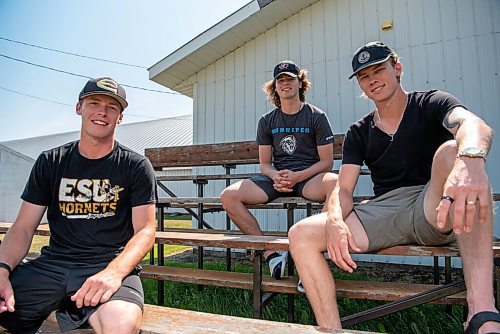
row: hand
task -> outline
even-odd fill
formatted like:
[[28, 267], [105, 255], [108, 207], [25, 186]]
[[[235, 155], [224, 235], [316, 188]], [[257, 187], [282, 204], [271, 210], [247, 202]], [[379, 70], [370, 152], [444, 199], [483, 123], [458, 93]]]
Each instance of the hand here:
[[122, 282], [122, 277], [112, 270], [107, 268], [86, 279], [80, 288], [71, 298], [72, 301], [76, 302], [76, 305], [79, 309], [83, 306], [95, 306], [100, 303], [106, 303], [119, 288]]
[[289, 192], [293, 191], [293, 187], [299, 182], [300, 182], [299, 173], [288, 170], [280, 170], [282, 171], [277, 171], [277, 175], [273, 178], [274, 183], [274, 187], [277, 191], [284, 192]]
[[11, 284], [7, 276], [1, 275], [0, 280], [0, 313], [7, 312], [13, 312], [15, 311], [14, 304], [15, 306], [15, 302], [14, 293]]
[[[460, 157], [456, 159], [454, 166], [447, 179], [444, 185], [443, 194], [449, 196], [453, 199], [453, 230], [455, 234], [461, 234], [462, 231], [471, 232], [473, 227], [474, 221], [479, 210], [479, 223], [485, 223], [487, 219], [489, 203], [491, 199], [488, 177], [485, 170], [483, 159], [479, 158]], [[446, 199], [442, 199], [437, 208], [437, 226], [444, 229], [451, 207], [452, 201]]]
[[283, 170], [281, 171], [277, 171], [274, 177], [272, 178], [274, 182], [273, 187], [279, 192], [292, 192], [293, 190], [293, 186], [289, 180], [288, 177], [288, 170]]
[[325, 227], [327, 248], [328, 254], [331, 260], [340, 268], [350, 273], [358, 267], [352, 259], [349, 252], [349, 247], [353, 250], [357, 252], [361, 251], [355, 242], [353, 237], [348, 227], [344, 221], [338, 222], [327, 220]]

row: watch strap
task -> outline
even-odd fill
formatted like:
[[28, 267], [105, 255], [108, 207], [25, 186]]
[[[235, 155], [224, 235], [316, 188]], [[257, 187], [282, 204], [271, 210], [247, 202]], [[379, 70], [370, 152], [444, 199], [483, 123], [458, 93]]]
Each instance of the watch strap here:
[[12, 268], [7, 264], [3, 262], [0, 262], [0, 268], [6, 269], [8, 271], [9, 277], [12, 271]]

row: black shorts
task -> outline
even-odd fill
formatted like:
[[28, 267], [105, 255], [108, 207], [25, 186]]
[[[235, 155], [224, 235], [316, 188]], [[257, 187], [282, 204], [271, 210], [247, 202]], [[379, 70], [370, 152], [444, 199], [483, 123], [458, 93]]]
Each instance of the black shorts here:
[[[75, 303], [69, 298], [79, 289], [86, 279], [105, 268], [108, 263], [87, 265], [57, 261], [42, 256], [25, 264], [20, 264], [12, 273], [10, 279], [14, 291], [15, 303], [15, 312], [5, 312], [0, 314], [0, 325], [14, 333], [36, 333], [38, 329], [51, 312], [56, 311], [56, 317], [60, 328], [63, 333], [77, 328], [88, 328], [87, 321], [91, 315], [100, 306], [77, 308]], [[136, 269], [124, 279], [121, 286], [110, 300], [123, 300], [137, 304], [142, 310], [144, 306], [144, 295], [140, 279], [138, 275], [140, 270]]]
[[304, 197], [302, 193], [304, 187], [308, 181], [317, 175], [315, 175], [300, 182], [295, 185], [292, 192], [279, 192], [273, 187], [274, 181], [270, 178], [264, 175], [258, 175], [250, 178], [250, 180], [258, 186], [267, 194], [268, 198], [267, 203], [272, 201], [277, 198], [282, 197], [290, 197], [297, 196]]

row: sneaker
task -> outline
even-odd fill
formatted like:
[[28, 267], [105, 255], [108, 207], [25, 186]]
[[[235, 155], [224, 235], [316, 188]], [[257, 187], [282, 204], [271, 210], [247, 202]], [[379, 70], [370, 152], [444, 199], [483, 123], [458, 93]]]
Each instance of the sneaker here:
[[274, 252], [274, 253], [268, 256], [266, 260], [266, 261], [269, 265], [270, 272], [270, 276], [275, 279], [281, 279], [284, 275], [285, 267], [287, 259], [288, 253], [289, 252]]
[[302, 282], [300, 278], [299, 277], [297, 288], [298, 291], [302, 293], [305, 293], [305, 290], [302, 284]]

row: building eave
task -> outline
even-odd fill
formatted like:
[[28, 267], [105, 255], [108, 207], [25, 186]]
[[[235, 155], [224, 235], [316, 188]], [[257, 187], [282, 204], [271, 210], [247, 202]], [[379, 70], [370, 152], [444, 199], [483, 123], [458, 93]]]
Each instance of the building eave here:
[[289, 17], [320, 0], [275, 0], [271, 1], [253, 0], [223, 20], [199, 35], [148, 69], [150, 79], [166, 87], [189, 97], [193, 97], [193, 85], [196, 73], [232, 52]]

